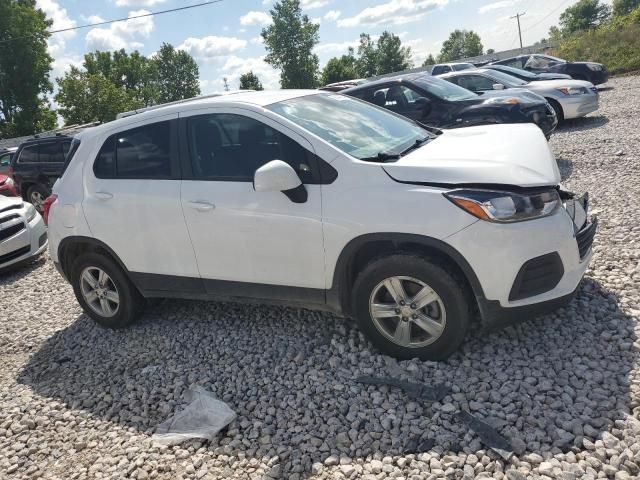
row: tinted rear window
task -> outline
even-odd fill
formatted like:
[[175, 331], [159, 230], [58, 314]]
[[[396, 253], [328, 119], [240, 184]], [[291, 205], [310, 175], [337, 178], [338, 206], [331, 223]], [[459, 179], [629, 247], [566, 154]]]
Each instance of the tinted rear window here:
[[38, 163], [38, 145], [33, 145], [29, 146], [23, 148], [20, 154], [19, 159], [19, 163]]

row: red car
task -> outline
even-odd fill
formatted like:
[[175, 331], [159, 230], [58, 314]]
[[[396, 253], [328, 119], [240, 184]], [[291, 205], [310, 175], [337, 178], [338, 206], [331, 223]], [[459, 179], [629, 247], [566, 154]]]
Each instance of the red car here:
[[11, 178], [6, 175], [0, 174], [0, 195], [7, 196], [17, 196], [17, 191], [16, 191], [14, 182]]

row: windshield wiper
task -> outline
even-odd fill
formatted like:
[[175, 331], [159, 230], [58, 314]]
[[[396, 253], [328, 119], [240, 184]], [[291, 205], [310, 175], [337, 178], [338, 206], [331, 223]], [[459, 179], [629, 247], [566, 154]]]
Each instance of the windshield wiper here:
[[426, 137], [421, 139], [416, 139], [414, 143], [400, 153], [400, 156], [403, 156], [414, 150], [418, 148], [422, 145], [430, 140], [430, 137]]
[[388, 162], [396, 160], [402, 156], [399, 154], [393, 154], [385, 152], [379, 152], [374, 156], [362, 158], [359, 159], [363, 161], [376, 162]]

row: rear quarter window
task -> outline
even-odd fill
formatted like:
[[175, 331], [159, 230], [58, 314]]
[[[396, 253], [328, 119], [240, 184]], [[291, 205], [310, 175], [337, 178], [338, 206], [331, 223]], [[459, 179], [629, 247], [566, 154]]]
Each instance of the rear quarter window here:
[[63, 149], [65, 144], [67, 145], [67, 150], [65, 154], [65, 158], [63, 167], [60, 176], [64, 175], [64, 174], [77, 151], [81, 143], [79, 139], [74, 139], [70, 144], [68, 143], [63, 144]]

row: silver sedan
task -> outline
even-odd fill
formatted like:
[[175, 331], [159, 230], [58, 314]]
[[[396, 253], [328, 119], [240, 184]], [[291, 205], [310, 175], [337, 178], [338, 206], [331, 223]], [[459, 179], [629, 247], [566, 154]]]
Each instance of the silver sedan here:
[[548, 80], [532, 82], [528, 82], [499, 71], [488, 69], [475, 69], [449, 73], [439, 76], [444, 79], [475, 92], [480, 93], [490, 90], [516, 89], [521, 90], [529, 90], [544, 97], [555, 111], [559, 121], [566, 119], [578, 118], [595, 111], [599, 108], [599, 95], [595, 86], [589, 82], [578, 80]]

